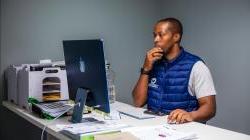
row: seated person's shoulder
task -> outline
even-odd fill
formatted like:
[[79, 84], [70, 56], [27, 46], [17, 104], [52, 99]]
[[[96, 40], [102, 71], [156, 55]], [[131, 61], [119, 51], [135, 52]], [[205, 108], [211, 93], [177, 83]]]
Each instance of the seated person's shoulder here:
[[197, 61], [194, 65], [192, 69], [192, 71], [190, 77], [190, 84], [191, 88], [195, 91], [193, 91], [196, 97], [199, 98], [206, 97], [204, 96], [216, 95], [216, 92], [214, 87], [214, 83], [212, 77], [212, 76], [209, 69], [206, 64], [202, 61]]

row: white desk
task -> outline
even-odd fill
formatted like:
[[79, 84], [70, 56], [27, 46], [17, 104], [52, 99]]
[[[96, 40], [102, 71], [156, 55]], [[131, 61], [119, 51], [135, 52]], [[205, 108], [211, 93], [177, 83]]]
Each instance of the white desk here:
[[[172, 125], [172, 127], [179, 131], [186, 132], [195, 132], [201, 140], [250, 140], [250, 136], [245, 134], [240, 133], [227, 130], [207, 125], [202, 124], [200, 123], [193, 122], [189, 123], [176, 125]], [[3, 105], [4, 106], [15, 113], [28, 121], [34, 125], [42, 129], [44, 125], [48, 124], [50, 121], [42, 119], [38, 117], [32, 113], [30, 113], [23, 109], [21, 109], [17, 106], [13, 104], [6, 101], [5, 102], [4, 100]], [[166, 116], [154, 118], [152, 119], [139, 120], [122, 114], [120, 122], [123, 123], [134, 126], [144, 126], [157, 125], [166, 123]], [[69, 138], [60, 133], [58, 133], [59, 130], [57, 129], [55, 125], [58, 124], [69, 124], [68, 119], [69, 121], [69, 117], [62, 117], [54, 122], [53, 124], [48, 125], [48, 128], [46, 128], [46, 131], [49, 135], [48, 139], [53, 139], [53, 137], [57, 138], [61, 140], [69, 140]], [[119, 102], [117, 102], [111, 105], [115, 108], [132, 108], [132, 106]]]

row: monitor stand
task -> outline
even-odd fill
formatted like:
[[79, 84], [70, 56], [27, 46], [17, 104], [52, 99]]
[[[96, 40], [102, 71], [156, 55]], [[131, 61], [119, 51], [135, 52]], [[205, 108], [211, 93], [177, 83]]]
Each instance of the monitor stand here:
[[79, 104], [80, 105], [75, 105], [73, 111], [72, 117], [70, 121], [73, 123], [81, 123], [82, 121], [82, 117], [84, 108], [86, 101], [89, 91], [88, 89], [84, 88], [79, 88], [78, 87], [76, 96], [75, 100], [75, 104]]
[[[70, 122], [75, 123], [93, 122], [99, 122], [100, 124], [100, 121], [94, 118], [89, 117], [87, 118], [82, 119], [83, 115], [84, 105], [85, 107], [86, 100], [89, 94], [91, 93], [89, 89], [87, 88], [85, 88], [81, 87], [77, 89], [77, 92], [75, 100], [75, 104], [73, 111], [72, 117], [70, 121]], [[77, 104], [78, 104], [80, 105], [75, 105]]]

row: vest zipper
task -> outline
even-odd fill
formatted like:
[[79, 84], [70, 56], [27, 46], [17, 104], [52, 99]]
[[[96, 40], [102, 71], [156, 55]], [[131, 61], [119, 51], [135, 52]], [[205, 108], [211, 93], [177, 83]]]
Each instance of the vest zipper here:
[[[166, 85], [166, 80], [165, 80], [167, 77], [168, 64], [166, 61], [164, 64], [164, 68], [163, 71], [164, 69], [163, 79], [163, 83], [162, 88], [163, 86], [161, 96], [161, 103], [160, 108], [161, 112], [163, 107], [164, 108], [163, 106], [162, 108], [163, 94], [165, 94], [167, 90], [166, 87], [167, 83]], [[166, 99], [167, 101], [167, 98]]]

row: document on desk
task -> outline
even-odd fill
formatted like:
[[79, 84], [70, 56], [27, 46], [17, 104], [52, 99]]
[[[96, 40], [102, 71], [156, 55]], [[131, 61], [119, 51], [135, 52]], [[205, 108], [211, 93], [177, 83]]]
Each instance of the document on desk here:
[[128, 132], [132, 134], [141, 140], [188, 140], [197, 139], [197, 135], [194, 133], [187, 133], [181, 132], [171, 128], [169, 125], [157, 125], [155, 126], [142, 127], [138, 127], [126, 128], [121, 131], [124, 132]]

